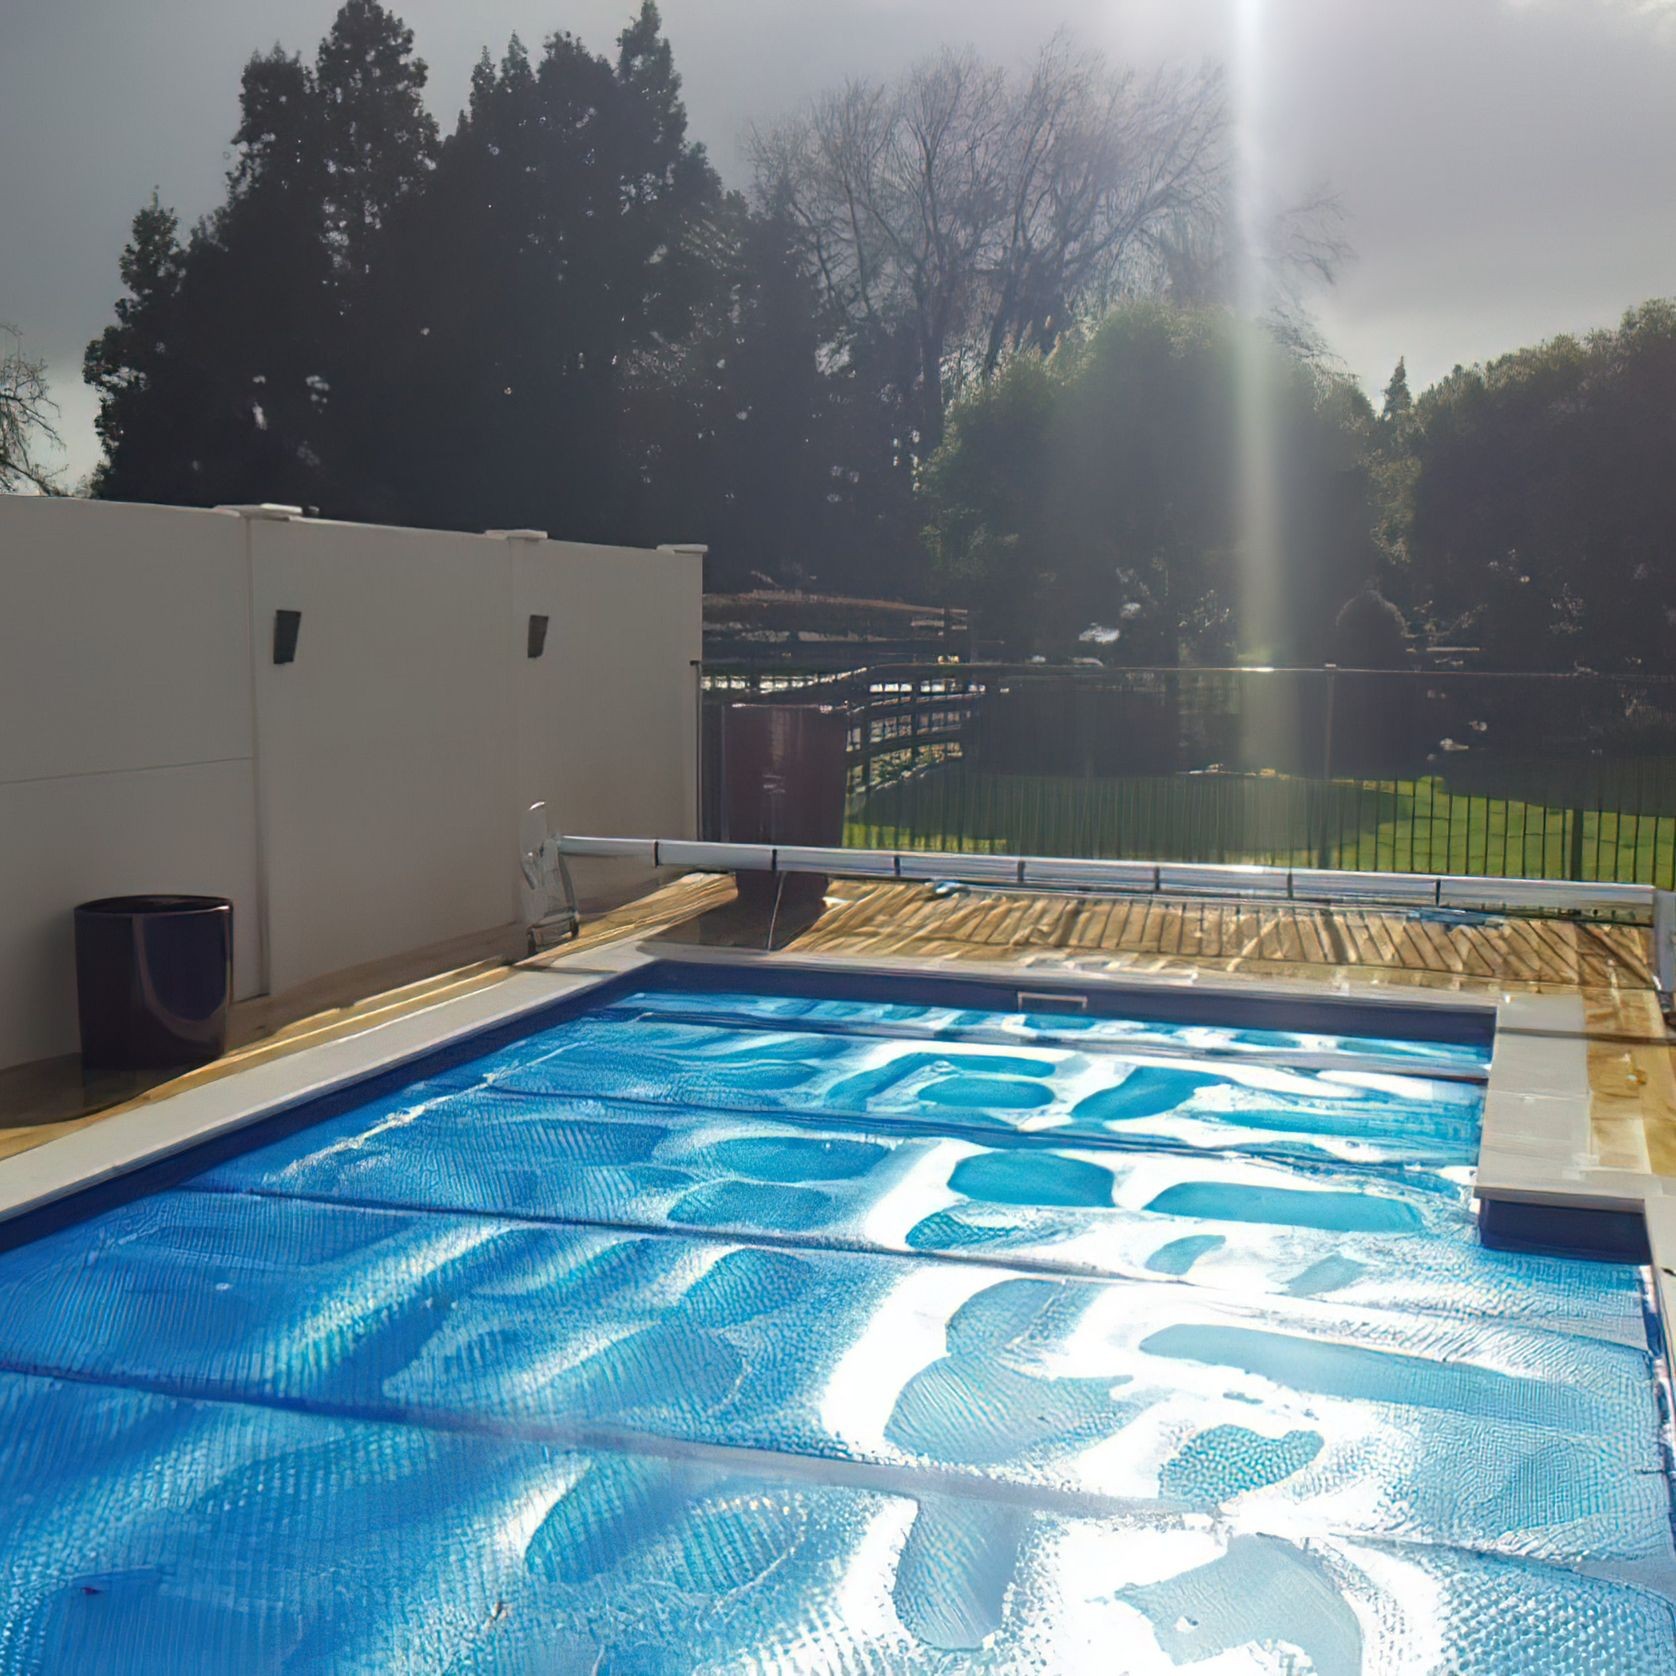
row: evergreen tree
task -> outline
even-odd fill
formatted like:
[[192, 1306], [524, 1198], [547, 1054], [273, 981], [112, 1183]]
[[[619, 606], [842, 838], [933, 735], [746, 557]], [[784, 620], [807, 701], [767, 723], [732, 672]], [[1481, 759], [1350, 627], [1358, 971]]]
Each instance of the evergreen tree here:
[[1404, 360], [1400, 357], [1384, 391], [1380, 416], [1373, 429], [1367, 457], [1373, 488], [1374, 537], [1385, 582], [1412, 606], [1413, 581], [1408, 562], [1408, 534], [1412, 517], [1417, 468], [1414, 452], [1414, 408]]
[[381, 325], [390, 338], [379, 362], [396, 374], [376, 486], [381, 503], [444, 526], [528, 525], [587, 540], [616, 537], [626, 528], [636, 491], [619, 425], [626, 381], [689, 331], [709, 283], [703, 255], [721, 192], [702, 150], [687, 140], [685, 114], [654, 6], [647, 5], [622, 38], [616, 64], [590, 53], [571, 35], [553, 35], [537, 63], [515, 38], [498, 68], [484, 60], [474, 72], [468, 107], [440, 154], [433, 180], [398, 224], [381, 261]]
[[182, 250], [174, 217], [154, 202], [137, 217], [121, 271], [130, 295], [119, 305], [117, 322], [89, 347], [84, 374], [101, 394], [100, 432], [107, 454], [96, 484], [100, 494], [201, 504], [259, 498], [341, 506], [351, 498], [368, 394], [378, 383], [363, 331], [372, 251], [392, 213], [421, 186], [435, 149], [435, 127], [420, 103], [426, 69], [411, 54], [411, 32], [373, 0], [346, 0], [312, 68], [278, 47], [250, 59], [243, 72], [235, 157], [224, 203], [199, 224]]
[[175, 213], [161, 204], [156, 192], [136, 216], [118, 267], [126, 293], [115, 305], [116, 321], [88, 346], [84, 359], [84, 379], [99, 393], [100, 409], [94, 424], [106, 457], [95, 473], [94, 492], [109, 499], [177, 503], [194, 499], [197, 484], [189, 477], [189, 428], [196, 404], [185, 367], [181, 338], [180, 299], [184, 260]]
[[354, 281], [365, 277], [378, 236], [396, 207], [423, 187], [436, 156], [438, 127], [422, 101], [428, 73], [426, 63], [413, 55], [413, 31], [375, 0], [346, 0], [319, 49], [314, 78], [321, 106], [322, 144], [326, 173], [324, 211], [325, 233], [340, 270]]
[[324, 227], [325, 163], [322, 126], [313, 72], [300, 58], [277, 48], [251, 59], [244, 72], [235, 164], [225, 205], [197, 229], [188, 250], [182, 297], [187, 339], [196, 369], [212, 393], [198, 450], [202, 499], [210, 502], [266, 500], [311, 504], [320, 499], [322, 410], [328, 386], [333, 308], [332, 269]]
[[437, 157], [437, 125], [422, 103], [428, 66], [413, 54], [413, 31], [375, 0], [346, 0], [318, 51], [315, 73], [324, 168], [322, 235], [331, 266], [332, 310], [323, 351], [324, 370], [313, 391], [322, 408], [323, 446], [327, 467], [320, 497], [334, 512], [367, 512], [366, 463], [383, 419], [383, 377], [373, 322], [381, 305], [375, 263], [395, 217], [425, 189]]
[[1406, 370], [1405, 358], [1399, 357], [1392, 375], [1384, 391], [1382, 417], [1387, 423], [1396, 424], [1403, 422], [1411, 415], [1413, 406]]
[[318, 412], [325, 383], [323, 346], [330, 314], [330, 267], [322, 234], [323, 165], [313, 76], [300, 60], [278, 49], [252, 57], [243, 73], [235, 159], [224, 204], [195, 228], [183, 252], [178, 245], [175, 217], [155, 201], [138, 215], [121, 271], [130, 296], [118, 307], [118, 322], [89, 347], [84, 373], [102, 396], [100, 427], [107, 458], [96, 484], [101, 495], [194, 504], [261, 499], [312, 501], [319, 484]]
[[[858, 380], [829, 353], [835, 327], [818, 285], [799, 259], [797, 232], [780, 209], [757, 214], [733, 196], [716, 220], [706, 264], [714, 278], [693, 331], [663, 355], [641, 357], [627, 387], [626, 438], [636, 472], [635, 539], [694, 539], [711, 546], [707, 580], [716, 590], [748, 589], [765, 577], [789, 584], [855, 589], [891, 585], [901, 543], [881, 544], [868, 516], [884, 480], [894, 417], [871, 390], [858, 402]], [[911, 476], [900, 469], [903, 495], [911, 494]]]
[[703, 149], [690, 138], [676, 66], [654, 5], [642, 3], [608, 56], [559, 33], [533, 55], [514, 37], [498, 65], [485, 56], [473, 72], [467, 106], [444, 143], [422, 103], [426, 77], [409, 29], [378, 0], [345, 0], [312, 65], [276, 47], [246, 65], [226, 200], [182, 241], [174, 216], [154, 202], [136, 220], [115, 321], [87, 351], [86, 375], [101, 395], [102, 494], [188, 503], [285, 499], [347, 517], [464, 528], [527, 525], [582, 539], [707, 539], [734, 580], [757, 571], [834, 586], [910, 590], [919, 546], [913, 489], [921, 353], [902, 324], [845, 322], [810, 267], [790, 207], [726, 201]]

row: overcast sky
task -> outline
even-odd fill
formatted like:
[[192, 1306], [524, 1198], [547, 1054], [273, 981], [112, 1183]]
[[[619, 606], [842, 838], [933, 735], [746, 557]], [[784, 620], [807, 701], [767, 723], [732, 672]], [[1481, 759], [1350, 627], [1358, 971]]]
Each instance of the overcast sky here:
[[[1356, 260], [1315, 308], [1332, 349], [1376, 393], [1400, 353], [1417, 388], [1450, 369], [1555, 333], [1612, 323], [1632, 301], [1676, 293], [1676, 0], [819, 0], [663, 0], [663, 17], [684, 79], [692, 126], [731, 183], [740, 181], [740, 134], [850, 74], [886, 74], [948, 42], [1021, 63], [1060, 25], [1133, 63], [1236, 59], [1242, 13], [1257, 41], [1248, 106], [1269, 166], [1282, 185], [1329, 181], [1345, 204]], [[276, 40], [312, 54], [337, 0], [0, 0], [0, 312], [49, 363], [75, 474], [94, 464], [93, 405], [79, 374], [82, 348], [110, 316], [128, 221], [154, 185], [188, 222], [219, 199], [243, 60]], [[498, 52], [514, 29], [532, 46], [558, 27], [608, 49], [633, 0], [407, 0], [399, 4], [431, 69], [431, 101], [446, 130], [463, 100], [469, 67], [485, 43]]]

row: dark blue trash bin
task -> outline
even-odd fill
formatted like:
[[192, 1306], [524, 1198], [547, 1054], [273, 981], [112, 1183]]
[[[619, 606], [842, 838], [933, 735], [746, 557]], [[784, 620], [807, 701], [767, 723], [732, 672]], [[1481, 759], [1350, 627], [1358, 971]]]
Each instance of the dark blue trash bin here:
[[227, 898], [188, 895], [132, 895], [90, 901], [74, 910], [79, 1022], [84, 1066], [105, 1069], [171, 1068], [207, 1062], [225, 1052], [232, 987], [233, 909]]

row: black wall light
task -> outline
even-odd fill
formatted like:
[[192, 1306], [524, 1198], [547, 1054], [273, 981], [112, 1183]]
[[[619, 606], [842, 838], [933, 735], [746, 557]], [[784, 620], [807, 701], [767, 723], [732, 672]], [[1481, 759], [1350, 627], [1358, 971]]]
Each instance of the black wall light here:
[[549, 616], [541, 614], [531, 614], [528, 619], [527, 656], [531, 659], [538, 659], [543, 655], [549, 622]]
[[289, 664], [295, 660], [297, 644], [300, 630], [301, 611], [289, 609], [277, 609], [274, 616], [273, 661], [275, 665]]

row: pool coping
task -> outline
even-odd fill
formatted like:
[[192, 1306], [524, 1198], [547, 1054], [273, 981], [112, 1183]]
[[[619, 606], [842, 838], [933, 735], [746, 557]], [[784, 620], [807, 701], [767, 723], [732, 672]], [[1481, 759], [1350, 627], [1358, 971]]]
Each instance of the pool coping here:
[[[1676, 1321], [1676, 1183], [1648, 1172], [1601, 1168], [1591, 1161], [1590, 1085], [1582, 998], [1575, 994], [1431, 992], [1366, 980], [1289, 979], [1191, 971], [1146, 973], [1086, 970], [1060, 956], [1048, 965], [1015, 960], [946, 962], [885, 955], [871, 958], [655, 943], [630, 936], [518, 969], [492, 988], [458, 996], [128, 1110], [0, 1161], [0, 1226], [318, 1098], [389, 1073], [652, 966], [701, 965], [862, 977], [870, 975], [960, 981], [1036, 994], [1184, 994], [1244, 1001], [1267, 997], [1376, 1008], [1383, 1013], [1437, 1012], [1491, 1014], [1494, 1029], [1476, 1184], [1481, 1218], [1550, 1220], [1571, 1213], [1591, 1225], [1643, 1227], [1663, 1322]], [[1676, 1336], [1665, 1334], [1667, 1376], [1676, 1381]]]

